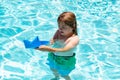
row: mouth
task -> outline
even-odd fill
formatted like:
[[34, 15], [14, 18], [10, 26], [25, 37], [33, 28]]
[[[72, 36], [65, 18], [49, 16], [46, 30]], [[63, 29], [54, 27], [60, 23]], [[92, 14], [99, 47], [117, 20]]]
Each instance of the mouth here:
[[62, 33], [63, 33], [63, 31], [59, 32]]
[[60, 35], [64, 35], [64, 31], [63, 33], [61, 30]]
[[60, 31], [60, 34], [63, 34], [65, 32]]

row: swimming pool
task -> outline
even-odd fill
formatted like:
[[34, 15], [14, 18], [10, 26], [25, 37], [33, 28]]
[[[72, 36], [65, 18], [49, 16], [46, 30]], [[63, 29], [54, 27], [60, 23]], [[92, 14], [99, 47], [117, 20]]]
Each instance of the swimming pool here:
[[0, 0], [0, 80], [48, 80], [53, 77], [52, 73], [49, 69], [49, 68], [46, 64], [47, 52], [43, 52], [31, 49], [25, 49], [22, 40], [27, 39], [32, 40], [35, 36], [39, 36], [40, 39], [44, 40], [48, 40], [52, 37], [54, 33], [57, 28], [57, 22], [56, 22], [58, 15], [64, 11], [71, 11], [75, 13], [77, 17], [78, 28], [78, 32], [80, 37], [80, 43], [77, 48], [76, 55], [77, 62], [76, 67], [70, 74], [72, 80], [119, 80], [120, 78], [120, 5], [120, 1], [118, 0], [77, 0], [75, 1], [69, 0], [20, 0]]

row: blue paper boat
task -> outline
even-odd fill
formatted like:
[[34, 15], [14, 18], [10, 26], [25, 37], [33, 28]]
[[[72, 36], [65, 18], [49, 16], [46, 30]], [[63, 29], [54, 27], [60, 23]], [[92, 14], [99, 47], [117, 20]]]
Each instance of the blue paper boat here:
[[36, 48], [40, 46], [41, 45], [45, 45], [49, 44], [49, 41], [40, 41], [38, 37], [38, 35], [32, 42], [28, 40], [23, 40], [25, 47], [26, 48]]

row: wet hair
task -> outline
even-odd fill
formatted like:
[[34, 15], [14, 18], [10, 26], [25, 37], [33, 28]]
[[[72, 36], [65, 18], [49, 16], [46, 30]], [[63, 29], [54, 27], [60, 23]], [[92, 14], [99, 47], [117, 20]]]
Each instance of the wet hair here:
[[63, 12], [63, 13], [59, 15], [58, 20], [57, 18], [58, 25], [62, 22], [66, 25], [72, 28], [73, 28], [73, 33], [77, 35], [77, 26], [76, 17], [74, 13], [70, 12]]

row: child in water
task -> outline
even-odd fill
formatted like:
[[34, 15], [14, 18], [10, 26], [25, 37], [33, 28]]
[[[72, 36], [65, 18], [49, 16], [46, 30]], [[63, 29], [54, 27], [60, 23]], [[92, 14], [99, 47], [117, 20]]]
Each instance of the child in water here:
[[50, 68], [55, 76], [56, 77], [50, 80], [59, 80], [60, 75], [61, 76], [66, 80], [71, 80], [70, 75], [69, 77], [69, 73], [75, 68], [76, 59], [75, 58], [75, 49], [77, 45], [79, 42], [79, 38], [77, 34], [77, 28], [76, 15], [75, 17], [74, 13], [70, 12], [63, 12], [63, 13], [59, 15], [57, 22], [58, 22], [58, 29], [55, 34], [53, 38], [51, 39], [50, 43], [53, 44], [53, 47], [43, 45], [39, 46], [38, 50], [44, 51], [48, 51], [49, 52], [48, 57], [48, 64], [50, 67]]

